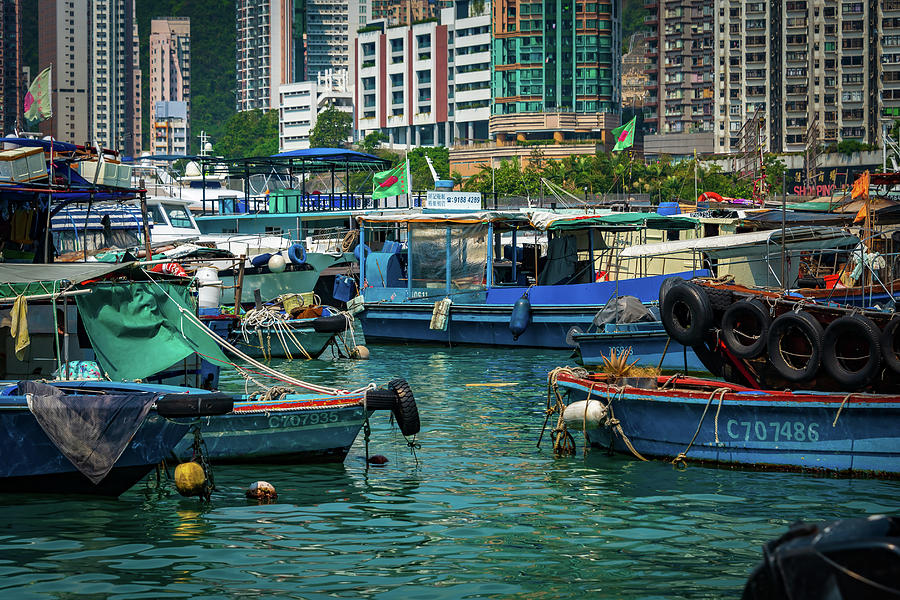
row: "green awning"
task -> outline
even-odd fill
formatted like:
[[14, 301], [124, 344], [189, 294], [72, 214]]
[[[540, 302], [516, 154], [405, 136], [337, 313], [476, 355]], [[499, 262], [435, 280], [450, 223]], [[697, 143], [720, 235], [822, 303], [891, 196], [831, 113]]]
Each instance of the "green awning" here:
[[228, 362], [219, 347], [209, 336], [204, 327], [182, 314], [181, 308], [194, 315], [186, 286], [165, 282], [149, 282], [99, 283], [89, 286], [93, 293], [75, 296], [79, 313], [100, 365], [112, 380], [125, 380], [140, 379], [167, 369], [196, 352], [213, 361]]
[[611, 229], [625, 227], [646, 227], [652, 229], [674, 230], [693, 229], [699, 221], [691, 217], [659, 215], [655, 213], [623, 212], [597, 216], [581, 217], [563, 217], [554, 220], [547, 225], [547, 230], [594, 228], [607, 228]]
[[26, 264], [20, 263], [0, 263], [0, 298], [13, 297], [19, 295], [39, 295], [56, 293], [65, 288], [69, 284], [77, 284], [92, 279], [102, 277], [113, 272], [130, 268], [131, 264], [114, 264], [95, 262], [83, 263]]

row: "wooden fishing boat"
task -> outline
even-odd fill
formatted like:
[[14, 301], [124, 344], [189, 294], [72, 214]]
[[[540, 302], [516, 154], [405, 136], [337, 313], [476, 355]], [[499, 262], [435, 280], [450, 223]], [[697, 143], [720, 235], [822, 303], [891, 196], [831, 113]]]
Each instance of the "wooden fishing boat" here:
[[[619, 385], [605, 376], [590, 376], [564, 369], [551, 373], [551, 386], [559, 391], [559, 412], [566, 416], [554, 434], [563, 436], [564, 427], [584, 429], [584, 438], [591, 445], [638, 457], [663, 459], [678, 464], [694, 461], [716, 465], [823, 472], [893, 478], [900, 476], [900, 395], [761, 390], [723, 382], [678, 376], [649, 379], [637, 385]], [[571, 434], [576, 441], [582, 434]]]
[[[585, 330], [611, 297], [632, 295], [644, 302], [655, 301], [667, 273], [689, 277], [709, 274], [708, 270], [680, 259], [623, 265], [617, 262], [616, 255], [626, 243], [694, 234], [700, 221], [689, 217], [651, 213], [611, 213], [589, 215], [482, 211], [471, 213], [408, 213], [360, 215], [360, 277], [359, 287], [364, 303], [359, 317], [367, 340], [529, 347], [565, 349], [568, 332], [575, 326]], [[378, 239], [387, 235], [406, 240], [406, 247], [395, 241]], [[380, 251], [369, 251], [369, 244]]]
[[601, 331], [585, 333], [574, 333], [571, 338], [580, 356], [581, 364], [587, 367], [599, 367], [604, 363], [602, 358], [629, 352], [630, 362], [635, 361], [635, 366], [657, 368], [663, 372], [688, 374], [705, 374], [709, 372], [693, 349], [671, 340], [660, 321], [638, 323], [607, 323]]
[[[55, 493], [118, 496], [138, 482], [167, 457], [189, 430], [191, 417], [219, 415], [231, 410], [233, 404], [230, 398], [198, 389], [135, 383], [57, 381], [48, 383], [24, 382], [0, 382], [0, 489], [3, 493]], [[45, 410], [36, 395], [48, 393], [47, 388], [60, 391], [52, 398], [50, 408]], [[95, 437], [85, 423], [103, 423]], [[59, 418], [60, 410], [73, 417], [70, 424]]]
[[[246, 463], [250, 462], [293, 463], [342, 462], [373, 410], [390, 410], [402, 434], [409, 437], [418, 433], [420, 425], [418, 410], [412, 391], [403, 379], [394, 379], [384, 390], [370, 389], [338, 394], [302, 393], [287, 389], [266, 394], [263, 398], [243, 396], [236, 402], [233, 413], [204, 420], [200, 423], [200, 429], [211, 459], [217, 462]], [[173, 450], [180, 460], [190, 460], [192, 455], [192, 438], [186, 437]]]

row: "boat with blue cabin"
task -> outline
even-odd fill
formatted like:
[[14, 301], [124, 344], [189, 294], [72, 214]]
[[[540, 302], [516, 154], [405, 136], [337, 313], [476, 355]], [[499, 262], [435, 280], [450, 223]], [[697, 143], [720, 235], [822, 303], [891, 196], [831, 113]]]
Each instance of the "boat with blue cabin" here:
[[612, 297], [631, 295], [646, 303], [656, 301], [662, 281], [671, 274], [689, 278], [710, 273], [702, 264], [669, 259], [638, 261], [626, 266], [616, 259], [620, 250], [632, 244], [698, 234], [698, 220], [686, 216], [604, 211], [594, 214], [533, 211], [485, 211], [461, 213], [417, 211], [404, 214], [369, 214], [358, 216], [361, 243], [357, 250], [361, 262], [359, 285], [364, 305], [359, 317], [367, 340], [406, 342], [434, 342], [566, 349], [566, 336], [573, 327], [588, 329], [595, 315]]

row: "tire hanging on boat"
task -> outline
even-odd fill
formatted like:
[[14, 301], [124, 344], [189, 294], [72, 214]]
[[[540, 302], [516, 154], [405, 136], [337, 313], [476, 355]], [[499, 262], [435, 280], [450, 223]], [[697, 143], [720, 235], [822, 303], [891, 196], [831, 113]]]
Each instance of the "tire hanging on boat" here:
[[350, 322], [344, 314], [338, 314], [340, 315], [328, 316], [324, 316], [315, 318], [312, 324], [314, 330], [319, 333], [340, 333], [346, 330], [350, 327]]
[[400, 430], [404, 436], [409, 436], [417, 434], [420, 430], [420, 421], [418, 409], [411, 389], [407, 381], [401, 378], [392, 379], [388, 384], [388, 389], [392, 390], [396, 395], [396, 402], [393, 408], [392, 412]]
[[792, 383], [805, 382], [815, 377], [821, 363], [823, 328], [810, 313], [790, 311], [781, 315], [774, 320], [770, 328], [767, 346], [770, 363], [781, 377]]
[[725, 312], [721, 320], [722, 340], [727, 349], [737, 357], [747, 359], [754, 358], [762, 354], [766, 347], [771, 321], [768, 311], [763, 302], [758, 299], [738, 301], [730, 306]]
[[713, 313], [708, 296], [703, 288], [695, 284], [687, 282], [678, 282], [665, 295], [663, 304], [661, 308], [661, 319], [665, 329], [671, 338], [686, 346], [693, 346], [701, 343], [706, 333], [712, 326]]
[[871, 319], [862, 315], [855, 314], [840, 317], [829, 324], [824, 333], [822, 355], [822, 363], [827, 373], [845, 390], [856, 390], [869, 384], [877, 375], [881, 366], [882, 354], [879, 329]]
[[894, 373], [900, 374], [900, 315], [893, 317], [885, 327], [880, 336], [880, 344], [883, 356], [884, 362]]
[[665, 279], [660, 286], [658, 296], [660, 311], [663, 307], [665, 297], [670, 290], [677, 284], [685, 282], [685, 280], [679, 276], [673, 276]]

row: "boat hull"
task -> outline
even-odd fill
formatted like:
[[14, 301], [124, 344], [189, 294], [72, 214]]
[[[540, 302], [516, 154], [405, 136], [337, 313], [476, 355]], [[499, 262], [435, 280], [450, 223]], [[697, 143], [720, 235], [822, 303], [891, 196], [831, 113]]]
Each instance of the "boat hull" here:
[[13, 409], [4, 397], [0, 406], [0, 455], [3, 459], [0, 469], [0, 493], [56, 493], [119, 496], [141, 480], [163, 460], [188, 430], [189, 425], [165, 419], [151, 412], [137, 431], [109, 474], [96, 485], [76, 469], [45, 434], [25, 404]]
[[[567, 391], [571, 400], [584, 400], [589, 396], [604, 403], [608, 391], [615, 417], [635, 450], [644, 456], [672, 460], [684, 453], [684, 460], [713, 463], [718, 465], [831, 472], [848, 475], [900, 477], [900, 426], [900, 396], [856, 395], [817, 393], [761, 391], [710, 381], [692, 390], [676, 389], [607, 388], [605, 384], [562, 374], [558, 385]], [[621, 438], [612, 435], [608, 428], [588, 429], [587, 439], [593, 445], [631, 454]], [[719, 403], [722, 388], [727, 390]]]
[[[337, 463], [342, 462], [365, 422], [364, 395], [328, 396], [304, 395], [287, 395], [283, 400], [269, 401], [249, 401], [236, 402], [232, 414], [202, 419], [200, 430], [211, 460], [215, 463]], [[173, 452], [179, 460], [190, 460], [192, 456], [193, 435], [188, 435], [178, 443]]]
[[433, 308], [431, 304], [400, 303], [366, 304], [366, 311], [359, 316], [366, 341], [395, 342], [423, 342], [560, 349], [567, 348], [566, 336], [570, 328], [577, 326], [584, 330], [591, 325], [594, 315], [603, 307], [590, 305], [573, 307], [551, 306], [531, 306], [531, 322], [523, 333], [515, 341], [509, 327], [513, 305], [484, 305], [452, 304], [446, 330], [430, 330]]
[[242, 352], [254, 358], [318, 358], [335, 337], [335, 333], [320, 333], [311, 328], [290, 328], [295, 339], [278, 332], [275, 328], [263, 327], [249, 332], [246, 339], [238, 332], [234, 337], [232, 344]]
[[664, 372], [675, 372], [701, 374], [708, 374], [708, 371], [692, 349], [670, 339], [660, 324], [658, 329], [626, 331], [624, 330], [577, 334], [572, 337], [577, 346], [584, 366], [597, 367], [603, 364], [602, 357], [609, 357], [614, 351], [618, 356], [630, 349], [629, 362], [637, 361], [635, 366], [644, 367], [659, 368]]

